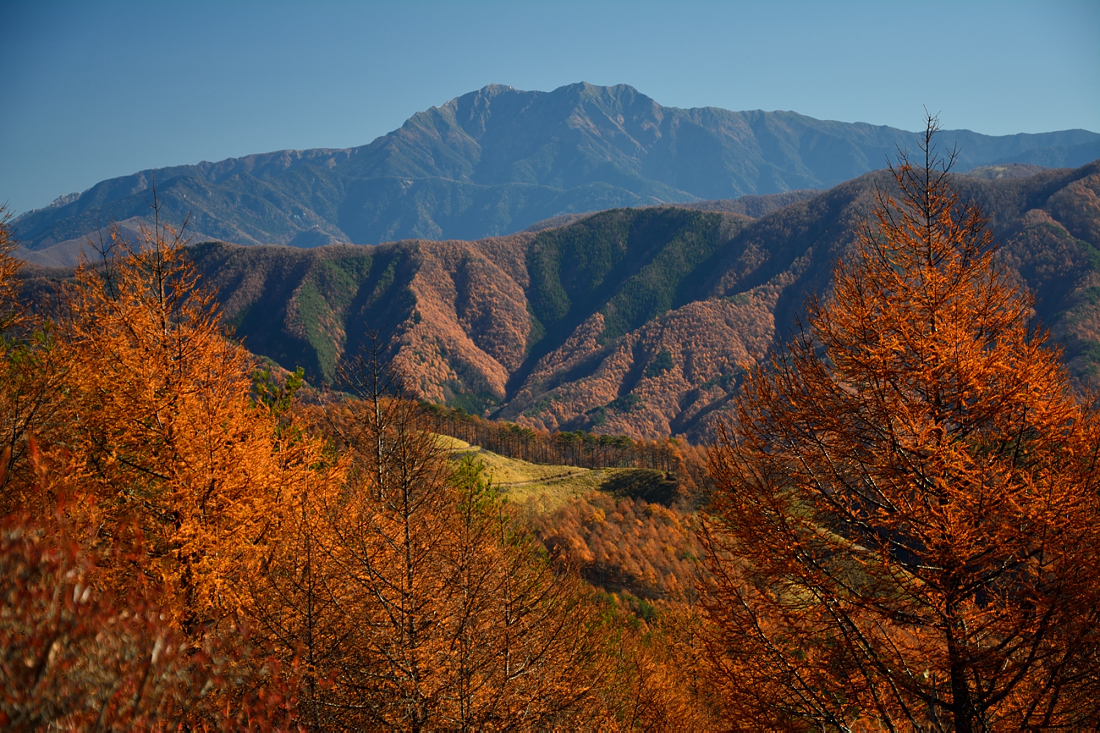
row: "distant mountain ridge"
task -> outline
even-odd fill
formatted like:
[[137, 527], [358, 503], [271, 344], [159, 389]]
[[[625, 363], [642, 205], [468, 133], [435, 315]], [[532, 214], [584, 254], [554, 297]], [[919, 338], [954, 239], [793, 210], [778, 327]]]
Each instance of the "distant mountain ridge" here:
[[[278, 152], [148, 171], [104, 181], [76, 197], [62, 197], [54, 205], [24, 214], [12, 223], [29, 259], [53, 246], [59, 250], [36, 258], [61, 264], [73, 258], [82, 239], [113, 221], [131, 231], [149, 217], [148, 197], [154, 177], [163, 217], [179, 225], [189, 215], [189, 228], [197, 240], [212, 239], [247, 244], [285, 244], [306, 247], [342, 242], [372, 244], [403, 239], [469, 239], [513, 233], [557, 215], [626, 207], [707, 200], [825, 188], [881, 167], [899, 148], [916, 149], [916, 133], [875, 125], [816, 120], [793, 112], [735, 112], [711, 107], [684, 109], [665, 107], [629, 86], [600, 87], [580, 82], [548, 92], [523, 91], [493, 84], [412, 116], [398, 129], [362, 147]], [[962, 130], [942, 132], [941, 141], [962, 148], [957, 170], [1013, 163], [1071, 168], [1100, 158], [1100, 134], [1081, 130], [993, 137]]]
[[[301, 364], [314, 384], [332, 379], [343, 355], [357, 352], [370, 332], [377, 332], [405, 386], [421, 398], [548, 429], [586, 429], [651, 438], [679, 434], [706, 439], [713, 417], [728, 417], [745, 368], [781, 348], [810, 295], [827, 295], [835, 262], [849, 253], [856, 223], [873, 211], [875, 188], [891, 189], [892, 177], [879, 170], [811, 196], [786, 194], [729, 201], [730, 212], [668, 206], [604, 211], [556, 227], [473, 241], [408, 240], [376, 246], [335, 245], [311, 249], [207, 243], [192, 248], [194, 260], [221, 302], [226, 318], [249, 349], [290, 369]], [[1100, 164], [1075, 169], [1030, 171], [1026, 166], [999, 166], [956, 177], [963, 198], [978, 203], [988, 215], [1006, 268], [1035, 292], [1037, 317], [1050, 328], [1077, 383], [1100, 386]], [[46, 303], [58, 277], [71, 276], [71, 270], [46, 272], [27, 267], [27, 301]]]

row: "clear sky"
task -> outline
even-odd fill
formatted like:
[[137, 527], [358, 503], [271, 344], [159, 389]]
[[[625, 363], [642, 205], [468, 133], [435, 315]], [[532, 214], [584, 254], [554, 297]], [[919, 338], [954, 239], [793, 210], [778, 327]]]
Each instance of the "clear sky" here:
[[789, 110], [819, 118], [884, 124], [911, 130], [920, 127], [924, 107], [941, 114], [942, 125], [996, 135], [1078, 128], [1100, 131], [1100, 1], [905, 2], [783, 1], [758, 2], [534, 1], [377, 2], [123, 1], [0, 0], [0, 199], [16, 214], [102, 180], [152, 167], [199, 162], [281, 149], [360, 146], [399, 126], [409, 115], [493, 82], [544, 92], [575, 82], [630, 84], [665, 106]]

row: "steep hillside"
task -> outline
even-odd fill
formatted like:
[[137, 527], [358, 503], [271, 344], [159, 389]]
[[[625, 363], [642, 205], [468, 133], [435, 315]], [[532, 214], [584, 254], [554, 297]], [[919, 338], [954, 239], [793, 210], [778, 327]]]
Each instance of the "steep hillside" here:
[[342, 245], [305, 251], [284, 247], [244, 247], [211, 243], [194, 248], [197, 263], [221, 298], [226, 314], [250, 349], [284, 363], [302, 364], [313, 380], [332, 380], [339, 355], [361, 344], [370, 332], [378, 332], [409, 387], [425, 398], [459, 404], [476, 411], [502, 404], [548, 354], [559, 351], [594, 314], [608, 322], [597, 337], [603, 348], [657, 316], [691, 301], [700, 266], [750, 218], [733, 215], [660, 208], [603, 212], [566, 227], [472, 242], [407, 241], [367, 248]]
[[[211, 242], [194, 248], [194, 258], [221, 299], [226, 314], [249, 348], [290, 368], [302, 364], [313, 381], [331, 380], [342, 355], [358, 350], [370, 333], [377, 332], [407, 387], [420, 397], [546, 429], [586, 429], [651, 438], [674, 434], [706, 436], [712, 418], [727, 414], [745, 368], [780, 346], [804, 311], [806, 297], [827, 295], [833, 266], [851, 244], [855, 222], [870, 211], [875, 187], [889, 187], [893, 180], [881, 172], [869, 174], [755, 219], [739, 214], [670, 207], [608, 210], [559, 227], [476, 241], [404, 241], [373, 247], [338, 245], [305, 250], [275, 246], [250, 247]], [[985, 173], [957, 178], [962, 194], [984, 207], [1002, 247], [1000, 260], [1036, 293], [1036, 314], [1054, 333], [1077, 380], [1096, 380], [1100, 366], [1100, 162], [1073, 170], [1045, 170], [1025, 177]], [[40, 295], [48, 289], [48, 277], [30, 272], [27, 285]]]
[[[830, 186], [880, 167], [899, 147], [915, 149], [915, 134], [888, 127], [817, 120], [790, 112], [735, 112], [714, 108], [681, 109], [664, 107], [629, 86], [601, 87], [579, 83], [548, 92], [527, 92], [493, 84], [411, 117], [402, 127], [362, 147], [340, 150], [287, 151], [143, 172], [102, 182], [80, 195], [62, 197], [54, 205], [22, 215], [13, 224], [29, 258], [42, 264], [72, 264], [83, 239], [113, 221], [130, 231], [149, 219], [149, 199], [154, 178], [164, 219], [178, 225], [190, 215], [190, 230], [198, 237], [247, 244], [286, 244], [307, 248], [336, 242], [373, 243], [403, 239], [470, 239], [516, 232], [552, 216], [618, 207], [731, 198]], [[963, 130], [942, 132], [942, 142], [960, 144], [959, 170], [993, 164], [1079, 165], [1100, 157], [1100, 135], [1084, 131], [990, 137]]]

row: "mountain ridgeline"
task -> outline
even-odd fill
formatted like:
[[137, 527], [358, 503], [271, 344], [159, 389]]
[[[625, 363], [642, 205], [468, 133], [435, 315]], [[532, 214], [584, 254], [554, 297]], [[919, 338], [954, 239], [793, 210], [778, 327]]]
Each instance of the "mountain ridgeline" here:
[[[708, 437], [714, 417], [728, 416], [745, 369], [781, 347], [802, 315], [807, 297], [828, 297], [834, 263], [850, 250], [856, 223], [872, 209], [875, 187], [890, 191], [890, 174], [876, 171], [810, 197], [762, 197], [752, 202], [755, 218], [745, 214], [745, 201], [609, 210], [560, 226], [473, 241], [410, 240], [375, 246], [332, 245], [307, 250], [285, 246], [242, 246], [211, 241], [192, 248], [195, 260], [222, 304], [224, 314], [249, 349], [290, 369], [300, 364], [314, 383], [334, 380], [339, 361], [378, 334], [405, 386], [421, 398], [546, 429], [585, 429], [650, 438], [682, 434], [694, 439]], [[1037, 319], [1052, 331], [1077, 381], [1087, 384], [1100, 374], [1100, 164], [1069, 170], [1041, 170], [1008, 165], [956, 177], [962, 193], [988, 213], [1005, 268], [1035, 293]], [[27, 269], [28, 297], [41, 299], [60, 271]]]
[[[888, 127], [817, 120], [791, 112], [736, 112], [715, 108], [666, 108], [627, 85], [602, 87], [579, 83], [548, 92], [522, 91], [499, 85], [489, 86], [412, 116], [402, 127], [362, 147], [278, 152], [143, 172], [102, 182], [81, 194], [62, 197], [53, 205], [24, 214], [12, 223], [26, 259], [41, 264], [73, 264], [86, 235], [94, 235], [111, 221], [130, 232], [151, 218], [148, 203], [154, 177], [163, 220], [179, 225], [189, 216], [189, 229], [196, 238], [248, 244], [286, 244], [305, 248], [341, 242], [371, 244], [402, 239], [471, 239], [518, 232], [539, 221], [562, 214], [825, 188], [879, 168], [899, 149], [916, 149], [916, 134]], [[1060, 167], [1079, 166], [1100, 157], [1100, 135], [1082, 130], [992, 137], [963, 130], [942, 132], [943, 144], [959, 144], [958, 170], [1010, 163]]]

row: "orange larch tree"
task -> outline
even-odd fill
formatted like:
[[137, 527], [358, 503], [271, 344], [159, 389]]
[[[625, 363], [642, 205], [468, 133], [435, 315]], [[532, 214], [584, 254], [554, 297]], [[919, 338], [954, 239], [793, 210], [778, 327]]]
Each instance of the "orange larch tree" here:
[[577, 578], [557, 575], [548, 559], [540, 554], [534, 538], [520, 526], [485, 477], [483, 466], [468, 456], [458, 462], [451, 480], [452, 515], [439, 542], [438, 562], [445, 571], [439, 629], [446, 642], [436, 663], [447, 670], [451, 681], [443, 697], [440, 719], [444, 727], [460, 730], [500, 730], [607, 727], [609, 712], [599, 697], [608, 678], [607, 630]]
[[262, 550], [281, 530], [280, 521], [294, 506], [283, 499], [316, 473], [314, 444], [284, 439], [266, 405], [252, 400], [251, 362], [226, 337], [209, 296], [198, 287], [180, 240], [159, 227], [146, 233], [142, 249], [126, 247], [102, 269], [82, 267], [55, 323], [20, 312], [9, 230], [0, 222], [0, 324], [9, 330], [0, 335], [0, 536], [0, 725], [133, 728], [282, 727], [293, 723], [294, 668], [276, 666], [242, 624], [240, 588]]
[[333, 401], [322, 411], [305, 408], [347, 466], [340, 479], [312, 493], [274, 551], [256, 591], [255, 615], [286, 657], [297, 653], [303, 672], [298, 704], [303, 721], [322, 728], [377, 728], [483, 730], [587, 725], [611, 714], [601, 698], [607, 626], [575, 578], [560, 577], [488, 485], [479, 466], [468, 460], [453, 464], [440, 436], [433, 434], [418, 404], [391, 394], [387, 372], [376, 351], [355, 363], [346, 381], [365, 398]]
[[879, 191], [874, 218], [861, 228], [852, 258], [837, 265], [834, 293], [825, 304], [810, 303], [809, 329], [793, 340], [788, 353], [754, 372], [738, 404], [738, 421], [710, 452], [711, 471], [717, 486], [704, 537], [712, 579], [706, 590], [711, 671], [734, 717], [776, 727], [971, 730], [1097, 725], [1100, 707], [1095, 671], [1100, 640], [1100, 598], [1094, 574], [1100, 545], [1100, 422], [1093, 407], [1078, 402], [1055, 352], [1032, 322], [1031, 301], [998, 265], [985, 219], [976, 208], [961, 201], [949, 171], [956, 155], [937, 156], [934, 141], [939, 122], [930, 116], [916, 165], [903, 153], [895, 167], [896, 193]]
[[[372, 389], [368, 399], [328, 408], [339, 451], [348, 453], [351, 463], [347, 484], [325, 515], [331, 520], [329, 553], [341, 575], [353, 589], [359, 626], [346, 643], [336, 680], [345, 713], [358, 712], [352, 727], [403, 727], [416, 731], [431, 726], [448, 678], [433, 662], [439, 653], [438, 616], [444, 581], [436, 556], [436, 545], [446, 523], [449, 498], [445, 489], [449, 471], [446, 456], [424, 423], [415, 404]], [[383, 369], [376, 358], [371, 369]]]
[[62, 385], [66, 369], [59, 356], [57, 345], [49, 324], [29, 312], [21, 297], [18, 273], [24, 263], [14, 257], [16, 243], [9, 225], [10, 215], [0, 205], [0, 386], [0, 515], [5, 515], [19, 508], [27, 498], [21, 489], [33, 484], [30, 467], [27, 460], [28, 434], [41, 430], [53, 422], [63, 395]]
[[[165, 609], [187, 638], [195, 638], [243, 609], [249, 599], [244, 584], [292, 509], [299, 486], [313, 480], [320, 447], [290, 431], [279, 431], [270, 409], [252, 396], [252, 356], [228, 338], [212, 294], [201, 286], [179, 233], [158, 223], [135, 246], [112, 233], [114, 252], [97, 265], [81, 265], [55, 332], [67, 368], [60, 420], [38, 435], [48, 452], [68, 456], [72, 481], [85, 494], [66, 509], [104, 546], [123, 546], [138, 540], [145, 551], [141, 564], [119, 565], [110, 576], [120, 592], [150, 579], [165, 585]], [[34, 499], [47, 512], [56, 499], [39, 490]]]

